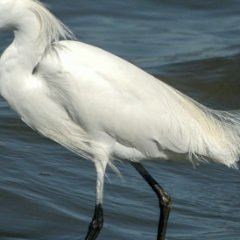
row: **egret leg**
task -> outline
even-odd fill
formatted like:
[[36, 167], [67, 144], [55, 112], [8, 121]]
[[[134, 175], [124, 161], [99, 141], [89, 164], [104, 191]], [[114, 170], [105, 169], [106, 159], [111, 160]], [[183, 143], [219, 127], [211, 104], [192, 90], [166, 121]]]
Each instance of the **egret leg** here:
[[151, 187], [156, 194], [159, 200], [160, 209], [160, 213], [158, 229], [158, 233], [157, 240], [164, 240], [165, 238], [167, 228], [168, 218], [172, 207], [171, 204], [171, 200], [170, 196], [154, 179], [146, 170], [140, 163], [132, 162], [131, 163], [133, 166], [141, 175], [145, 180]]
[[93, 218], [89, 226], [88, 232], [86, 237], [85, 240], [92, 240], [96, 239], [100, 232], [102, 228], [103, 224], [103, 211], [102, 204], [99, 204], [95, 206], [95, 210]]
[[102, 203], [103, 195], [104, 175], [106, 167], [107, 161], [102, 161], [102, 158], [101, 161], [96, 161], [95, 164], [97, 176], [96, 183], [96, 202], [94, 214], [91, 222], [89, 225], [88, 232], [86, 237], [85, 240], [95, 240], [99, 234], [102, 228], [103, 224], [103, 212]]

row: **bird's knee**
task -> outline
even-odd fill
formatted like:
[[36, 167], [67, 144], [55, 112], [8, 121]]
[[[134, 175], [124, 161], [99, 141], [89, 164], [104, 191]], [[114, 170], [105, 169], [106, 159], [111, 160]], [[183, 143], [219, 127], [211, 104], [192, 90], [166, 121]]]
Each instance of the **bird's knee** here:
[[100, 231], [103, 225], [103, 209], [101, 204], [95, 206], [95, 210], [94, 215], [92, 221], [89, 226], [89, 230], [90, 229], [93, 231]]
[[89, 231], [92, 232], [98, 232], [102, 229], [103, 223], [103, 218], [102, 216], [100, 217], [94, 218], [90, 224], [89, 225]]
[[172, 207], [171, 202], [171, 198], [169, 194], [169, 193], [164, 190], [158, 185], [156, 188], [157, 192], [157, 195], [159, 199], [159, 204], [161, 209], [164, 208], [164, 209], [168, 209], [170, 212]]
[[164, 191], [163, 190], [161, 194], [160, 207], [168, 208], [170, 211], [172, 207], [171, 201], [171, 198], [169, 194], [167, 193], [169, 192]]

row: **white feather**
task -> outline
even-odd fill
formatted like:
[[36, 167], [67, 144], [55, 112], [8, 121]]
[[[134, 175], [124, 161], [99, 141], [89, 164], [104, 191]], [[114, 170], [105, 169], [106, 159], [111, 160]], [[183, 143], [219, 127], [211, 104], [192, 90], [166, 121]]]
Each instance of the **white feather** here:
[[82, 43], [70, 40], [60, 40], [73, 37], [70, 31], [37, 1], [29, 0], [1, 0], [0, 7], [0, 28], [14, 30], [15, 37], [13, 42], [0, 58], [0, 92], [9, 104], [29, 126], [87, 159], [98, 161], [102, 159], [108, 159], [108, 164], [114, 167], [111, 161], [116, 158], [138, 161], [145, 159], [157, 160], [166, 159], [212, 160], [233, 167], [237, 167], [236, 163], [239, 158], [240, 117], [239, 112], [227, 112], [208, 109], [128, 62], [98, 48]]

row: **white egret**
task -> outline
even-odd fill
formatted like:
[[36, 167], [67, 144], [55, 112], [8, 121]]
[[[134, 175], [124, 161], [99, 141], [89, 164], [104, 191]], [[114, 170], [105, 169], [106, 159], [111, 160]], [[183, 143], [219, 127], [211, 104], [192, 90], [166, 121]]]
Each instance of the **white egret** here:
[[171, 208], [170, 196], [157, 183], [143, 167], [140, 163], [141, 160], [148, 160], [159, 161], [163, 159], [187, 160], [194, 161], [200, 160], [213, 161], [237, 168], [237, 164], [240, 148], [240, 117], [239, 112], [228, 112], [212, 110], [203, 106], [133, 65], [103, 50], [74, 40], [73, 36], [69, 30], [58, 20], [37, 0], [0, 0], [0, 30], [10, 30], [14, 32], [14, 39], [11, 45], [4, 52], [0, 60], [0, 88], [1, 94], [7, 101], [10, 106], [21, 118], [24, 122], [44, 136], [50, 138], [76, 153], [94, 162], [97, 174], [96, 185], [96, 201], [95, 212], [86, 237], [87, 240], [96, 239], [103, 225], [103, 210], [102, 206], [104, 175], [107, 164], [114, 168], [113, 160], [118, 158], [130, 161], [135, 168], [144, 178], [156, 193], [159, 199], [161, 211], [158, 230], [158, 240], [165, 239], [168, 218]]

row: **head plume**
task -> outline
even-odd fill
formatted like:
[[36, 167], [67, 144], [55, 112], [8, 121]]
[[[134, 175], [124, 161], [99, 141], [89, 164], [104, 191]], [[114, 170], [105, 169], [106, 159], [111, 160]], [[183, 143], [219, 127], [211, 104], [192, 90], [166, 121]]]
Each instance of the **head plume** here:
[[[6, 29], [15, 31], [28, 29], [32, 32], [36, 32], [37, 33], [35, 37], [37, 42], [41, 41], [46, 47], [57, 41], [67, 39], [75, 39], [75, 38], [71, 31], [52, 14], [48, 10], [45, 5], [41, 3], [37, 0], [0, 0], [0, 29]], [[37, 25], [33, 25], [36, 21]], [[38, 25], [39, 27], [35, 27]]]
[[29, 7], [28, 5], [29, 10], [33, 12], [38, 20], [40, 25], [39, 39], [44, 42], [47, 46], [59, 41], [60, 40], [71, 39], [75, 39], [75, 37], [71, 31], [59, 20], [52, 14], [51, 14], [45, 6], [45, 5], [41, 3], [37, 0], [23, 0], [29, 2]]

